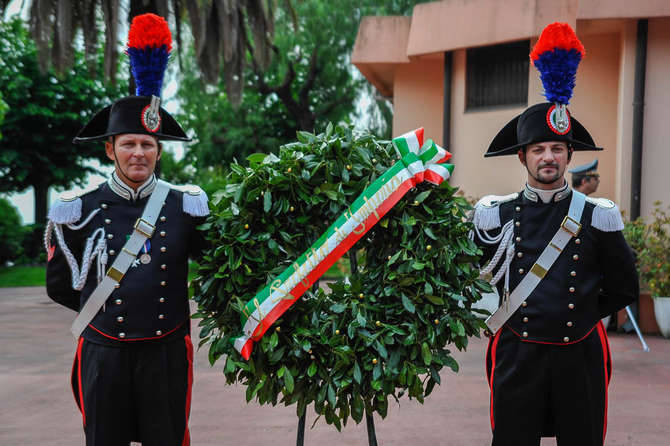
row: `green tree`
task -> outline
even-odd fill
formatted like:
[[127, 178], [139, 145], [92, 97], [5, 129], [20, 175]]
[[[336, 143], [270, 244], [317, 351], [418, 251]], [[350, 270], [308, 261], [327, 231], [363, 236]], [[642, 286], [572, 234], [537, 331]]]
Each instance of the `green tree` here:
[[[243, 86], [243, 62], [247, 48], [244, 43], [251, 43], [252, 56], [265, 68], [271, 57], [269, 42], [273, 31], [273, 19], [276, 0], [172, 0], [129, 0], [123, 8], [121, 0], [94, 1], [54, 0], [31, 0], [29, 4], [31, 31], [37, 45], [40, 64], [43, 73], [52, 66], [59, 74], [64, 72], [75, 64], [75, 38], [78, 29], [82, 30], [87, 65], [92, 76], [97, 72], [96, 58], [99, 48], [99, 34], [104, 33], [104, 49], [105, 55], [104, 78], [114, 83], [117, 73], [119, 29], [121, 12], [126, 10], [128, 24], [137, 15], [150, 12], [175, 21], [177, 49], [181, 47], [182, 29], [185, 17], [189, 18], [197, 49], [197, 66], [210, 83], [215, 83], [221, 74], [227, 80], [226, 87], [233, 102], [238, 103]], [[0, 17], [8, 6], [9, 1], [0, 1]], [[291, 0], [283, 0], [283, 7], [292, 9]], [[131, 79], [130, 92], [135, 91]]]
[[[222, 81], [215, 87], [204, 84], [203, 79], [194, 68], [195, 63], [193, 57], [185, 57], [178, 92], [181, 109], [178, 114], [178, 121], [193, 133], [195, 138], [189, 147], [182, 165], [195, 165], [199, 173], [211, 166], [226, 166], [234, 159], [243, 160], [249, 153], [266, 151], [276, 148], [294, 138], [297, 125], [276, 96], [265, 97], [254, 88], [247, 88], [242, 92], [241, 105], [237, 109], [229, 100]], [[193, 54], [192, 48], [189, 54]]]
[[[0, 142], [0, 192], [16, 192], [33, 186], [35, 195], [35, 221], [42, 224], [46, 219], [48, 189], [52, 186], [66, 188], [83, 184], [87, 174], [95, 170], [85, 162], [91, 159], [105, 160], [104, 151], [100, 144], [72, 146], [72, 139], [91, 116], [100, 109], [122, 95], [126, 85], [116, 87], [106, 86], [99, 80], [92, 79], [80, 51], [74, 54], [74, 66], [58, 77], [52, 69], [44, 73], [39, 70], [36, 49], [23, 22], [17, 18], [0, 24], [0, 45], [3, 49], [3, 56], [0, 60], [0, 93], [10, 108], [0, 128], [3, 138]], [[98, 57], [98, 71], [102, 72], [102, 58]]]
[[[234, 108], [226, 91], [226, 80], [221, 79], [216, 87], [206, 84], [206, 80], [195, 68], [192, 56], [185, 58], [181, 72], [179, 98], [183, 108], [179, 121], [194, 131], [196, 138], [187, 157], [199, 167], [228, 164], [234, 159], [244, 159], [249, 153], [275, 151], [279, 146], [292, 140], [298, 130], [311, 130], [325, 127], [325, 123], [351, 119], [355, 111], [355, 100], [365, 91], [371, 91], [364, 80], [354, 74], [355, 70], [349, 60], [361, 18], [366, 15], [392, 14], [409, 14], [418, 0], [403, 0], [388, 2], [381, 6], [374, 0], [342, 0], [335, 3], [322, 0], [306, 0], [296, 3], [295, 8], [278, 8], [275, 15], [272, 63], [265, 69], [248, 53], [244, 73], [246, 87], [241, 97], [241, 107]], [[376, 132], [388, 137], [392, 113], [389, 100], [380, 98], [373, 102], [373, 113], [378, 113], [381, 122], [374, 128]]]

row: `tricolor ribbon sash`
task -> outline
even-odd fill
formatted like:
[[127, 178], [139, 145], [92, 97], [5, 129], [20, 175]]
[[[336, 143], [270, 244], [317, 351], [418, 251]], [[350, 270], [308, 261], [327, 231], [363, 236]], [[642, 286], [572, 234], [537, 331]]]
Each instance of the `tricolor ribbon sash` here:
[[235, 339], [234, 346], [245, 359], [249, 359], [254, 343], [258, 341], [272, 324], [317, 280], [399, 201], [407, 192], [417, 184], [425, 181], [438, 185], [450, 177], [454, 166], [450, 164], [443, 164], [451, 158], [451, 154], [430, 140], [423, 144], [423, 128], [420, 128], [395, 138], [391, 141], [401, 157], [396, 163], [373, 182], [309, 249], [244, 306], [241, 320], [243, 335]]

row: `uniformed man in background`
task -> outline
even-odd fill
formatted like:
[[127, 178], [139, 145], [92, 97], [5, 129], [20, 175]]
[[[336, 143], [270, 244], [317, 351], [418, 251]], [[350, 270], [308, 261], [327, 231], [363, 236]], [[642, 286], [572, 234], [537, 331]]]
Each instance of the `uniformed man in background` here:
[[527, 182], [521, 192], [505, 196], [486, 196], [476, 204], [473, 219], [477, 242], [484, 250], [483, 272], [496, 287], [501, 297], [500, 307], [486, 321], [491, 336], [486, 357], [486, 368], [490, 387], [491, 423], [494, 446], [538, 446], [542, 436], [556, 436], [559, 446], [603, 446], [606, 430], [607, 390], [613, 368], [606, 333], [599, 319], [625, 306], [637, 298], [639, 289], [632, 253], [622, 236], [623, 223], [618, 208], [610, 200], [589, 198], [568, 186], [563, 174], [575, 150], [599, 150], [587, 130], [567, 110], [577, 65], [584, 51], [569, 25], [555, 23], [544, 30], [530, 57], [540, 70], [548, 102], [531, 106], [505, 126], [493, 140], [485, 156], [516, 155], [527, 170]]
[[598, 165], [598, 161], [596, 158], [593, 162], [578, 166], [568, 171], [572, 174], [572, 188], [586, 195], [589, 195], [596, 192], [600, 182], [600, 176], [597, 171]]
[[[107, 156], [114, 162], [115, 170], [107, 181], [90, 193], [64, 196], [50, 208], [45, 244], [48, 253], [47, 293], [55, 301], [79, 313], [71, 329], [78, 341], [71, 379], [74, 396], [81, 412], [87, 445], [126, 446], [132, 441], [140, 441], [145, 446], [188, 445], [190, 440], [188, 427], [193, 371], [193, 349], [190, 337], [190, 316], [187, 287], [188, 258], [199, 254], [203, 246], [203, 236], [197, 229], [209, 213], [206, 194], [199, 187], [176, 187], [156, 178], [154, 170], [162, 151], [161, 140], [190, 141], [181, 127], [160, 105], [160, 87], [164, 68], [150, 65], [163, 55], [166, 64], [170, 46], [170, 34], [165, 20], [152, 14], [135, 17], [131, 26], [128, 52], [138, 87], [137, 95], [121, 99], [97, 113], [75, 138], [74, 142], [104, 141]], [[151, 41], [152, 36], [163, 40]]]

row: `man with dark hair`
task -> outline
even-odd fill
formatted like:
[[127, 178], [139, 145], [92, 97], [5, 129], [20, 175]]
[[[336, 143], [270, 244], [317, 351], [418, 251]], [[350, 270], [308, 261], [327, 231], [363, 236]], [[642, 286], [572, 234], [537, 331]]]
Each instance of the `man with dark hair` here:
[[[71, 329], [78, 342], [71, 378], [73, 394], [81, 412], [87, 445], [128, 446], [131, 441], [141, 441], [144, 446], [188, 446], [190, 439], [188, 427], [193, 373], [193, 349], [190, 337], [190, 313], [187, 288], [188, 258], [199, 255], [205, 239], [197, 229], [209, 213], [206, 194], [197, 186], [177, 187], [156, 178], [154, 171], [162, 151], [161, 140], [190, 141], [181, 127], [160, 105], [160, 87], [165, 66], [154, 68], [152, 64], [161, 59], [167, 63], [171, 37], [165, 20], [150, 13], [134, 18], [130, 31], [128, 52], [138, 86], [137, 95], [121, 99], [97, 113], [75, 138], [73, 142], [105, 141], [105, 152], [116, 168], [109, 179], [93, 191], [80, 195], [64, 194], [50, 209], [45, 241], [48, 256], [47, 273], [47, 293], [55, 301], [79, 313]], [[152, 35], [165, 40], [151, 42]], [[133, 47], [133, 40], [142, 42]]]
[[607, 394], [612, 365], [606, 332], [599, 319], [631, 303], [638, 295], [638, 281], [631, 251], [622, 235], [623, 224], [619, 210], [613, 202], [605, 199], [592, 199], [570, 188], [563, 175], [575, 150], [599, 150], [589, 133], [570, 113], [566, 106], [571, 94], [576, 68], [584, 50], [569, 25], [555, 23], [544, 30], [530, 57], [541, 71], [548, 102], [531, 106], [505, 126], [492, 141], [485, 156], [516, 155], [527, 170], [527, 182], [522, 192], [504, 196], [486, 196], [476, 204], [473, 216], [475, 239], [484, 252], [482, 275], [495, 285], [501, 298], [500, 306], [486, 321], [490, 338], [486, 359], [486, 370], [491, 393], [491, 423], [494, 446], [539, 446], [541, 436], [556, 436], [559, 446], [603, 446], [606, 430]]
[[600, 177], [597, 171], [598, 161], [596, 158], [593, 162], [578, 166], [568, 171], [572, 174], [572, 187], [577, 190], [586, 195], [590, 195], [596, 191], [600, 182]]

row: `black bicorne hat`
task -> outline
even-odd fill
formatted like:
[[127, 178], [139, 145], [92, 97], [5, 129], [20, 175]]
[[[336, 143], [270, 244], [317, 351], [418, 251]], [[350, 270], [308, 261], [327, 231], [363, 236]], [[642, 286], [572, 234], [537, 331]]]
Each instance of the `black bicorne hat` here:
[[596, 147], [592, 137], [582, 124], [569, 114], [566, 108], [567, 118], [567, 129], [560, 131], [556, 121], [558, 112], [555, 104], [549, 103], [540, 103], [530, 107], [510, 121], [494, 138], [484, 157], [500, 156], [517, 154], [518, 150], [530, 144], [549, 141], [562, 141], [575, 150], [603, 150], [601, 147]]
[[147, 134], [162, 140], [190, 141], [190, 139], [172, 116], [164, 109], [160, 107], [160, 97], [164, 74], [167, 66], [172, 42], [167, 22], [162, 17], [152, 14], [142, 14], [134, 18], [129, 29], [127, 52], [133, 76], [136, 82], [136, 96], [125, 97], [100, 111], [89, 121], [72, 141], [78, 143], [100, 140], [119, 134]]
[[160, 106], [159, 110], [158, 119], [150, 113], [152, 98], [147, 96], [128, 96], [117, 101], [98, 112], [75, 137], [73, 142], [78, 143], [103, 140], [111, 136], [130, 133], [135, 134], [145, 134], [153, 136], [161, 140], [189, 141], [191, 140], [172, 116]]

